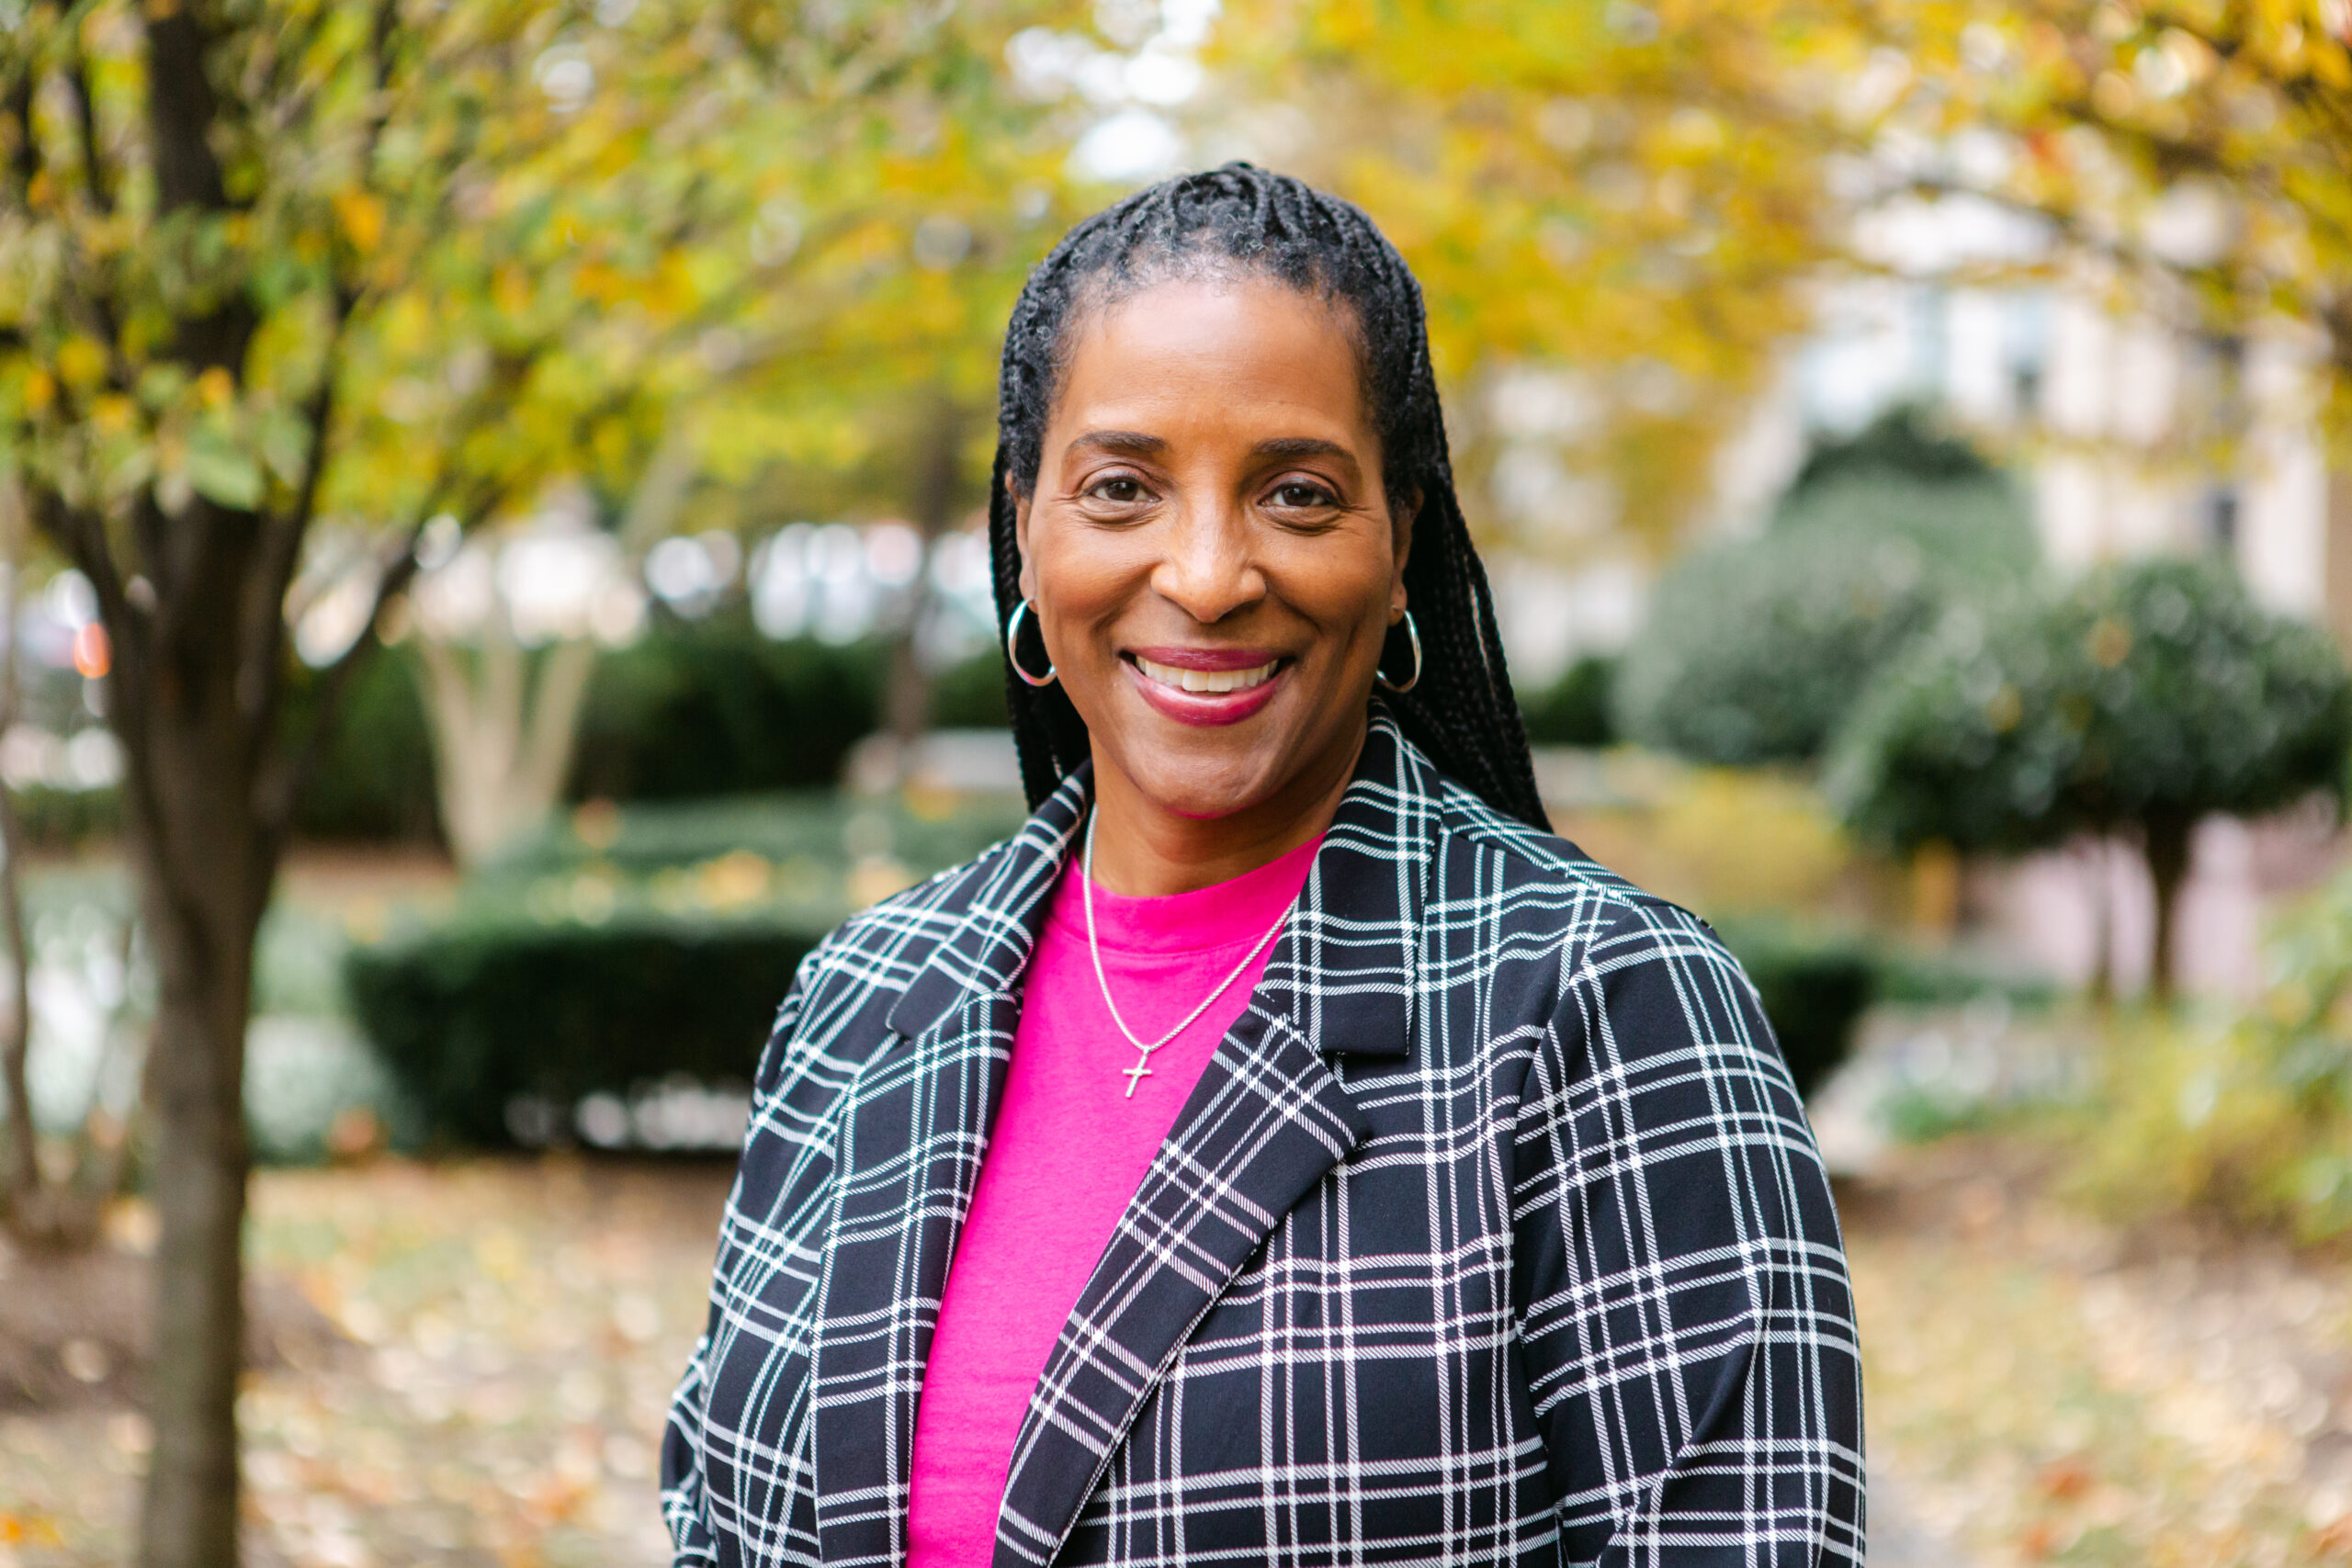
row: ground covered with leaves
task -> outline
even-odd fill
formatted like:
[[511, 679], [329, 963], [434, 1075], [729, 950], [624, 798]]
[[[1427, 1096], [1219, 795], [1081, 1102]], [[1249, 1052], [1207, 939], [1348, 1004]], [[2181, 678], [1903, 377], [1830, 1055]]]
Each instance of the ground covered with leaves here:
[[[2181, 1230], [2132, 1234], [2097, 1224], [2052, 1194], [2047, 1157], [2028, 1142], [1955, 1138], [1890, 1153], [1871, 1178], [1840, 1187], [1867, 1348], [1876, 1568], [1990, 1568], [2039, 1562], [2232, 1568], [2352, 1562], [2352, 1260]], [[554, 1157], [433, 1165], [388, 1160], [339, 1169], [265, 1171], [254, 1187], [255, 1367], [245, 1399], [252, 1562], [271, 1567], [375, 1568], [430, 1564], [616, 1568], [668, 1562], [654, 1500], [655, 1446], [669, 1390], [698, 1328], [725, 1167]], [[89, 1310], [61, 1307], [55, 1274], [19, 1257], [0, 1279], [0, 1566], [89, 1568], [126, 1561], [144, 1428], [137, 1411], [136, 1313], [96, 1304], [137, 1276], [125, 1263], [80, 1264]], [[111, 1245], [133, 1255], [152, 1239], [135, 1206], [119, 1214]]]
[[2133, 1232], [2099, 1224], [2052, 1192], [2063, 1160], [2033, 1141], [1956, 1138], [1891, 1153], [1875, 1179], [1839, 1189], [1861, 1316], [1873, 1481], [1873, 1562], [1912, 1568], [2049, 1562], [2135, 1568], [2270, 1568], [2352, 1562], [2352, 1258], [2292, 1250], [2171, 1222]]
[[[241, 1403], [247, 1449], [249, 1562], [324, 1568], [402, 1564], [502, 1565], [505, 1568], [628, 1568], [670, 1561], [655, 1500], [656, 1445], [669, 1393], [698, 1332], [727, 1172], [722, 1164], [629, 1164], [553, 1158], [432, 1166], [388, 1160], [356, 1168], [265, 1172], [255, 1179], [251, 1247], [265, 1354]], [[83, 1382], [86, 1396], [0, 1408], [0, 1563], [46, 1568], [127, 1562], [145, 1427], [133, 1407], [138, 1380], [109, 1339], [82, 1334], [56, 1347], [65, 1382]], [[40, 1289], [37, 1268], [19, 1258], [0, 1277], [0, 1296]], [[146, 1239], [134, 1209], [116, 1235], [133, 1249]], [[299, 1333], [306, 1306], [331, 1332]]]

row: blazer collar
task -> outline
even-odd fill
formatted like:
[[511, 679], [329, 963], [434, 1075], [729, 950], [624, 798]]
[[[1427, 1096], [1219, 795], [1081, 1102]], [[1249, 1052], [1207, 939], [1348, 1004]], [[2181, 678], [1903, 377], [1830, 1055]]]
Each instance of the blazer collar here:
[[[1289, 928], [1272, 954], [1257, 994], [1261, 1006], [1288, 1014], [1319, 1051], [1385, 1057], [1409, 1055], [1416, 940], [1430, 875], [1443, 787], [1433, 764], [1401, 734], [1387, 709], [1375, 699], [1356, 770], [1317, 855]], [[955, 935], [940, 942], [894, 1005], [888, 1024], [902, 1038], [919, 1038], [961, 1001], [1012, 990], [1024, 967], [1068, 856], [1075, 851], [1091, 795], [1091, 763], [1069, 774], [1000, 852], [965, 869], [968, 884], [943, 902], [966, 904]]]

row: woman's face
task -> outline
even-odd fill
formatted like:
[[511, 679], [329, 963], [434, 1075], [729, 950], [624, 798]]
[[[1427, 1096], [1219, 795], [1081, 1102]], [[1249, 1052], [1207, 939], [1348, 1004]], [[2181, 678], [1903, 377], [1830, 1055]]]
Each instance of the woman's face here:
[[1134, 294], [1077, 324], [1031, 497], [1016, 498], [1022, 581], [1065, 690], [1088, 726], [1105, 795], [1124, 785], [1164, 811], [1196, 819], [1322, 798], [1351, 770], [1386, 629], [1405, 610], [1406, 526], [1393, 519], [1350, 325], [1329, 304], [1272, 280], [1162, 283]]

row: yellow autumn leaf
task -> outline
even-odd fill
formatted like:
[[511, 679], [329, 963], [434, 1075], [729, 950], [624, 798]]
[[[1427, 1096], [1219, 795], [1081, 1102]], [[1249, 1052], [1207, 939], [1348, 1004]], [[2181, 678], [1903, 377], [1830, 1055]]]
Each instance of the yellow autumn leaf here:
[[334, 198], [334, 206], [340, 227], [355, 251], [363, 255], [371, 254], [381, 242], [386, 223], [386, 209], [380, 198], [363, 189], [352, 188], [337, 192]]
[[67, 386], [82, 389], [95, 385], [105, 376], [107, 357], [102, 345], [88, 336], [76, 335], [69, 338], [60, 346], [55, 357], [56, 374]]
[[110, 392], [94, 400], [91, 409], [91, 423], [102, 435], [120, 435], [131, 428], [136, 408], [130, 398]]

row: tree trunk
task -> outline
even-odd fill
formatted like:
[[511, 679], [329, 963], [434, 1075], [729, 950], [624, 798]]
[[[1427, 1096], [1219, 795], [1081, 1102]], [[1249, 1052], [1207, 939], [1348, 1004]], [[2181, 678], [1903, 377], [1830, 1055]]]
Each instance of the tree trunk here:
[[2150, 964], [2150, 991], [2158, 1003], [2169, 1003], [2175, 995], [2175, 953], [2178, 901], [2189, 871], [2194, 817], [2169, 813], [2151, 818], [2144, 825], [2144, 852], [2154, 890], [2154, 915], [2153, 944]]
[[[6, 1016], [0, 1018], [0, 1092], [6, 1096], [5, 1124], [6, 1169], [0, 1202], [12, 1234], [21, 1240], [45, 1236], [49, 1227], [28, 1090], [28, 1063], [30, 1028], [28, 984], [29, 958], [21, 897], [21, 836], [6, 781], [0, 781], [0, 941], [5, 941], [10, 989]], [[5, 552], [6, 592], [0, 599], [0, 737], [17, 719], [20, 692], [17, 659], [26, 517], [15, 485], [0, 486], [0, 552]]]
[[914, 762], [914, 749], [931, 725], [931, 680], [920, 656], [919, 637], [932, 604], [930, 569], [933, 546], [954, 523], [965, 419], [963, 408], [944, 393], [939, 393], [925, 423], [910, 512], [922, 545], [904, 613], [891, 640], [884, 703], [883, 729], [893, 740], [901, 780]]
[[2083, 852], [2087, 870], [2086, 886], [2089, 897], [2092, 929], [2092, 966], [2087, 987], [2090, 1000], [2102, 1010], [2111, 1006], [2114, 996], [2114, 944], [2112, 882], [2113, 878], [2109, 840], [2099, 833], [2088, 839]]
[[435, 747], [436, 785], [444, 829], [460, 866], [477, 865], [508, 839], [544, 821], [561, 795], [576, 745], [579, 719], [598, 649], [591, 641], [562, 642], [542, 654], [535, 675], [527, 655], [503, 629], [502, 609], [478, 649], [469, 651], [419, 637], [427, 709]]
[[[588, 639], [560, 642], [534, 657], [516, 642], [505, 604], [495, 602], [471, 651], [418, 634], [424, 675], [424, 693], [435, 754], [436, 790], [443, 827], [459, 865], [476, 865], [507, 840], [546, 820], [560, 801], [576, 754], [580, 722], [600, 649]], [[639, 479], [617, 536], [624, 559], [634, 572], [650, 547], [673, 530], [698, 468], [691, 434], [682, 423], [672, 425]]]
[[210, 632], [188, 623], [175, 646], [157, 649], [144, 696], [143, 744], [129, 747], [130, 785], [146, 808], [129, 813], [142, 914], [158, 969], [159, 998], [148, 1084], [157, 1111], [153, 1188], [160, 1224], [150, 1407], [155, 1432], [142, 1513], [141, 1568], [232, 1568], [235, 1562], [239, 1486], [234, 1403], [242, 1356], [241, 1242], [249, 1161], [241, 1090], [254, 940], [275, 872], [276, 851], [254, 818], [254, 719], [238, 699], [233, 618], [216, 616]]

